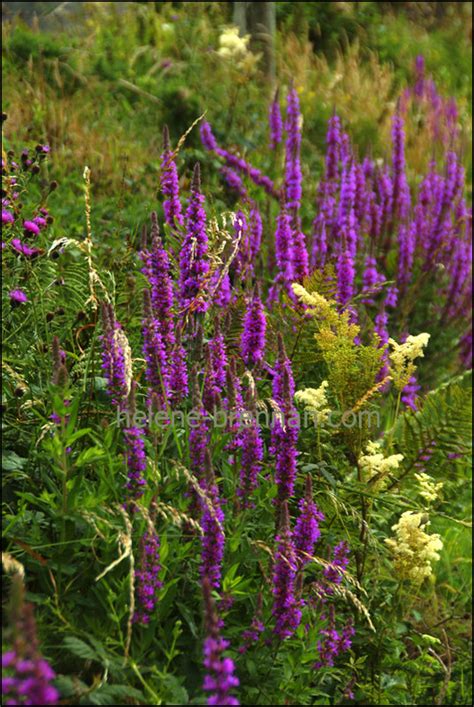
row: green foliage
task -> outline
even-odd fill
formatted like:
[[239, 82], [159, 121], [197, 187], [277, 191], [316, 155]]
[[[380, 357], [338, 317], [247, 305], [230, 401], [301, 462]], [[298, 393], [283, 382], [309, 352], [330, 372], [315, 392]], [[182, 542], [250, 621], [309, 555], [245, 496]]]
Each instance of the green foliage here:
[[399, 450], [403, 450], [405, 461], [412, 467], [434, 442], [436, 446], [436, 452], [445, 456], [449, 454], [458, 454], [463, 456], [469, 453], [471, 449], [472, 409], [472, 372], [470, 371], [452, 379], [435, 390], [428, 393], [423, 402], [421, 409], [414, 413], [410, 410], [401, 415], [397, 422], [394, 433], [394, 440]]

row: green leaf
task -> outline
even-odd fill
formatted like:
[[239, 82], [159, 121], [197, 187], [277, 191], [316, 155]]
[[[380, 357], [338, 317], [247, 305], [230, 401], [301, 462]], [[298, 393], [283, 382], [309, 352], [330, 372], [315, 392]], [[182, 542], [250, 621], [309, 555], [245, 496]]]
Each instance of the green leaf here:
[[27, 461], [27, 458], [20, 457], [13, 451], [7, 451], [2, 454], [2, 470], [9, 471], [22, 470]]
[[78, 638], [74, 636], [67, 636], [64, 640], [64, 644], [67, 650], [68, 650], [75, 655], [85, 660], [92, 660], [100, 662], [100, 659], [97, 653], [90, 645]]

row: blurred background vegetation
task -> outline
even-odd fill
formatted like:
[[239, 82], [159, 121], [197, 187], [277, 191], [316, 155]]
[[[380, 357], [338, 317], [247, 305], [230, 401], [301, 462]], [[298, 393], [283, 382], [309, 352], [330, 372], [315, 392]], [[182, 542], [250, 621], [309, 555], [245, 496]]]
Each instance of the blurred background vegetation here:
[[[459, 103], [465, 138], [465, 153], [469, 156], [471, 142], [472, 2], [276, 2], [276, 83], [265, 78], [259, 55], [239, 66], [222, 58], [218, 52], [220, 34], [233, 20], [236, 3], [222, 2], [21, 2], [3, 3], [3, 107], [9, 117], [5, 124], [5, 136], [11, 147], [22, 146], [40, 140], [52, 145], [55, 177], [74, 192], [86, 163], [93, 170], [95, 213], [106, 235], [121, 221], [129, 224], [137, 221], [152, 208], [156, 190], [162, 126], [168, 123], [174, 144], [204, 110], [225, 144], [243, 146], [249, 153], [267, 141], [265, 94], [271, 95], [276, 85], [287, 85], [293, 80], [300, 93], [305, 125], [307, 167], [314, 183], [320, 171], [327, 119], [337, 109], [360, 151], [386, 156], [389, 148], [390, 115], [400, 92], [412, 76], [415, 57], [422, 52], [428, 69], [445, 95], [454, 95]], [[195, 129], [187, 138], [186, 160], [208, 162]], [[428, 134], [424, 143], [418, 139], [409, 159], [423, 168], [433, 151]], [[66, 217], [70, 228], [75, 229], [74, 206], [57, 195], [56, 214]]]

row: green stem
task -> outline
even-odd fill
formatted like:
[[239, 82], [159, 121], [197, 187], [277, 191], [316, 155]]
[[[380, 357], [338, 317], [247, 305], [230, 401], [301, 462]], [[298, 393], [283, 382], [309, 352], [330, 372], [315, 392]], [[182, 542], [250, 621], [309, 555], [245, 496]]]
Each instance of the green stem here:
[[395, 413], [392, 425], [390, 431], [389, 436], [388, 451], [391, 452], [393, 445], [393, 441], [395, 426], [398, 419], [399, 414], [400, 410], [401, 398], [402, 391], [399, 390], [396, 404]]

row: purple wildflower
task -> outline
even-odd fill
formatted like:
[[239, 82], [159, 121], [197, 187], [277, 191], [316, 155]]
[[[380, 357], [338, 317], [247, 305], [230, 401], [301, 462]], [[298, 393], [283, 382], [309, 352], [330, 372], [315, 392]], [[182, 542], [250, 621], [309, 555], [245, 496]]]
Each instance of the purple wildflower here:
[[214, 372], [214, 376], [217, 387], [221, 393], [225, 386], [226, 380], [227, 358], [227, 349], [224, 336], [221, 330], [218, 319], [215, 320], [215, 330], [214, 335], [208, 345], [209, 350]]
[[293, 495], [296, 472], [298, 429], [298, 417], [293, 402], [295, 388], [291, 364], [286, 354], [281, 336], [278, 342], [278, 357], [274, 367], [274, 376], [272, 384], [272, 397], [280, 408], [281, 416], [276, 419], [272, 427], [272, 439], [271, 452], [275, 457], [275, 482], [278, 488], [277, 503], [287, 500]]
[[243, 200], [248, 200], [248, 194], [247, 190], [244, 185], [242, 180], [238, 174], [232, 169], [228, 167], [222, 167], [220, 171], [224, 178], [230, 188], [235, 190]]
[[137, 609], [133, 618], [134, 622], [144, 624], [148, 624], [156, 606], [157, 600], [157, 592], [162, 586], [162, 582], [157, 578], [161, 569], [160, 562], [160, 541], [158, 536], [154, 529], [149, 528], [142, 537], [140, 543], [140, 552], [139, 567], [135, 572], [135, 579], [137, 599]]
[[288, 94], [287, 103], [287, 116], [285, 126], [287, 134], [285, 164], [285, 205], [288, 210], [299, 210], [301, 204], [302, 192], [302, 176], [300, 159], [301, 139], [301, 118], [298, 95], [296, 89], [292, 88]]
[[[367, 256], [365, 262], [365, 266], [363, 274], [363, 290], [364, 294], [371, 295], [377, 294], [380, 290], [379, 285], [385, 280], [384, 276], [379, 273], [377, 269], [377, 262], [375, 257]], [[374, 304], [374, 301], [371, 297], [364, 300], [367, 304]]]
[[263, 359], [265, 348], [266, 320], [265, 312], [262, 302], [258, 293], [255, 293], [248, 302], [243, 324], [243, 330], [241, 340], [241, 351], [243, 359], [247, 366], [253, 366]]
[[239, 701], [229, 693], [240, 684], [235, 674], [235, 666], [232, 660], [224, 655], [225, 650], [229, 647], [229, 642], [220, 635], [222, 624], [216, 612], [212, 596], [212, 582], [205, 576], [202, 583], [204, 602], [206, 636], [203, 649], [204, 655], [203, 663], [206, 673], [204, 678], [203, 689], [210, 693], [207, 700], [207, 705], [240, 705]]
[[152, 225], [151, 233], [152, 241], [151, 252], [145, 251], [143, 255], [144, 265], [143, 271], [151, 285], [151, 310], [154, 317], [158, 320], [161, 334], [167, 355], [171, 353], [174, 346], [174, 325], [172, 313], [173, 301], [173, 286], [170, 271], [169, 257], [160, 236], [156, 212], [151, 214]]
[[152, 309], [151, 295], [149, 290], [144, 290], [144, 318], [142, 324], [143, 346], [143, 351], [146, 364], [146, 369], [145, 374], [148, 386], [148, 398], [149, 400], [154, 392], [157, 395], [162, 408], [166, 407], [168, 392], [169, 377], [168, 366], [168, 358], [165, 345], [162, 334], [162, 329], [158, 320], [153, 316]]
[[203, 299], [205, 285], [209, 269], [209, 262], [207, 257], [208, 241], [206, 230], [206, 216], [203, 206], [205, 196], [201, 193], [200, 178], [200, 168], [198, 162], [194, 169], [190, 200], [186, 213], [186, 231], [180, 255], [180, 277], [179, 282], [181, 303], [184, 308], [192, 307], [195, 312], [205, 312], [209, 304]]
[[406, 218], [408, 214], [410, 206], [410, 194], [406, 174], [405, 149], [405, 144], [404, 121], [398, 112], [393, 118], [392, 131], [392, 140], [393, 144], [392, 159], [393, 183], [393, 201], [394, 217], [402, 220]]
[[324, 576], [330, 583], [339, 584], [342, 582], [342, 577], [349, 563], [349, 549], [347, 543], [342, 541], [336, 545], [333, 550], [333, 557], [332, 561], [323, 571]]
[[269, 115], [270, 137], [270, 147], [273, 151], [282, 140], [283, 125], [279, 100], [279, 90], [277, 89], [270, 107]]
[[276, 537], [277, 547], [275, 558], [273, 581], [273, 589], [274, 601], [272, 613], [276, 621], [274, 631], [281, 640], [291, 636], [297, 628], [301, 620], [301, 611], [299, 603], [295, 596], [295, 581], [297, 569], [297, 560], [290, 527], [287, 502], [283, 501], [280, 511], [280, 526], [279, 533]]
[[410, 379], [408, 383], [403, 389], [401, 399], [402, 403], [406, 406], [410, 408], [415, 411], [418, 409], [417, 402], [418, 392], [420, 391], [421, 387], [417, 382], [416, 376], [414, 374]]
[[253, 205], [250, 211], [249, 218], [249, 245], [251, 265], [254, 270], [254, 265], [260, 251], [262, 238], [263, 228], [262, 219], [257, 206]]
[[385, 306], [388, 307], [394, 308], [397, 306], [399, 293], [397, 286], [391, 286], [387, 289], [387, 293], [385, 301]]
[[161, 188], [165, 198], [163, 205], [166, 223], [171, 227], [182, 226], [184, 222], [181, 205], [179, 197], [179, 188], [178, 175], [173, 153], [170, 146], [169, 131], [166, 125], [163, 130], [163, 150], [161, 158]]
[[352, 297], [354, 293], [354, 287], [355, 271], [353, 255], [348, 247], [347, 247], [340, 252], [337, 264], [338, 297], [339, 302], [343, 305], [346, 305]]
[[225, 309], [229, 304], [231, 300], [231, 285], [229, 273], [227, 272], [222, 273], [220, 270], [216, 270], [212, 278], [211, 285], [211, 293], [214, 304], [221, 308]]
[[250, 627], [242, 632], [243, 643], [238, 650], [241, 654], [245, 653], [251, 646], [255, 646], [265, 629], [265, 627], [261, 619], [262, 611], [263, 598], [261, 593], [259, 593], [258, 597], [256, 610], [251, 623]]
[[104, 371], [107, 382], [108, 393], [112, 399], [112, 403], [116, 406], [121, 407], [129, 392], [129, 386], [127, 366], [127, 355], [126, 348], [128, 345], [119, 322], [115, 318], [115, 314], [113, 308], [110, 304], [102, 303], [102, 321], [103, 333], [101, 337], [102, 349], [102, 367]]
[[292, 234], [290, 217], [285, 211], [281, 211], [277, 218], [275, 237], [275, 250], [276, 260], [279, 271], [277, 278], [289, 291], [294, 278], [292, 259]]
[[326, 137], [326, 142], [327, 146], [325, 162], [325, 176], [327, 181], [330, 182], [337, 179], [338, 175], [341, 141], [341, 126], [340, 119], [337, 115], [333, 115], [328, 122], [328, 129]]
[[263, 187], [268, 194], [278, 199], [279, 195], [275, 188], [271, 179], [256, 168], [251, 165], [243, 159], [219, 147], [209, 123], [203, 121], [200, 130], [201, 141], [206, 149], [214, 152], [226, 162], [227, 166], [233, 168], [249, 177], [257, 186]]
[[318, 641], [318, 649], [320, 656], [319, 660], [314, 667], [319, 670], [322, 667], [333, 667], [335, 660], [342, 652], [346, 652], [352, 646], [352, 639], [355, 633], [350, 619], [340, 632], [336, 630], [335, 615], [335, 609], [332, 604], [329, 609], [330, 614], [327, 627], [321, 631], [322, 640]]
[[193, 392], [193, 407], [198, 416], [196, 420], [190, 421], [189, 444], [190, 466], [192, 472], [201, 480], [206, 460], [206, 454], [209, 438], [209, 432], [208, 415], [202, 404], [199, 387], [196, 381]]
[[15, 219], [12, 213], [6, 209], [2, 209], [2, 226], [3, 226], [14, 223]]
[[40, 228], [40, 230], [46, 227], [47, 225], [47, 220], [42, 216], [36, 216], [33, 220], [36, 225]]
[[136, 427], [124, 428], [124, 436], [126, 447], [126, 457], [128, 480], [126, 485], [128, 498], [132, 500], [136, 500], [142, 496], [146, 485], [146, 481], [143, 476], [147, 465], [143, 430]]
[[9, 297], [12, 305], [16, 305], [25, 303], [29, 300], [24, 290], [16, 289], [9, 292]]
[[251, 497], [258, 484], [258, 473], [260, 472], [264, 454], [264, 448], [259, 426], [257, 422], [255, 401], [250, 391], [247, 409], [251, 419], [243, 418], [244, 425], [239, 436], [239, 445], [241, 449], [239, 486], [237, 490], [237, 494], [243, 508], [249, 508], [253, 506]]
[[175, 336], [175, 344], [169, 368], [169, 392], [170, 402], [175, 405], [182, 401], [188, 394], [188, 380], [187, 357], [186, 350], [182, 344], [181, 335], [181, 330], [177, 329]]
[[56, 689], [51, 683], [56, 676], [50, 664], [40, 655], [32, 604], [22, 604], [20, 615], [16, 619], [16, 638], [11, 649], [2, 654], [2, 703], [8, 705], [57, 705], [60, 697]]
[[209, 453], [207, 449], [205, 456], [206, 480], [205, 488], [206, 496], [202, 501], [202, 512], [201, 525], [203, 533], [201, 542], [202, 548], [200, 572], [202, 577], [208, 579], [212, 587], [219, 589], [221, 584], [222, 562], [224, 553], [225, 537], [223, 525], [225, 517], [221, 507], [218, 488], [216, 484]]
[[399, 287], [406, 287], [410, 281], [412, 274], [416, 241], [416, 231], [413, 223], [409, 226], [401, 225], [399, 229], [399, 251], [398, 274], [398, 283]]
[[16, 238], [11, 240], [11, 244], [12, 248], [18, 252], [26, 257], [34, 257], [41, 253], [40, 249], [33, 247], [31, 247], [24, 243], [20, 239]]
[[299, 566], [303, 567], [308, 564], [314, 552], [314, 547], [320, 536], [319, 522], [324, 521], [324, 516], [319, 510], [313, 500], [313, 493], [311, 476], [307, 474], [306, 481], [305, 497], [299, 501], [299, 506], [300, 513], [296, 522], [293, 534], [294, 543], [298, 558]]
[[33, 221], [27, 220], [23, 222], [23, 227], [27, 235], [37, 235], [41, 232], [39, 226]]

